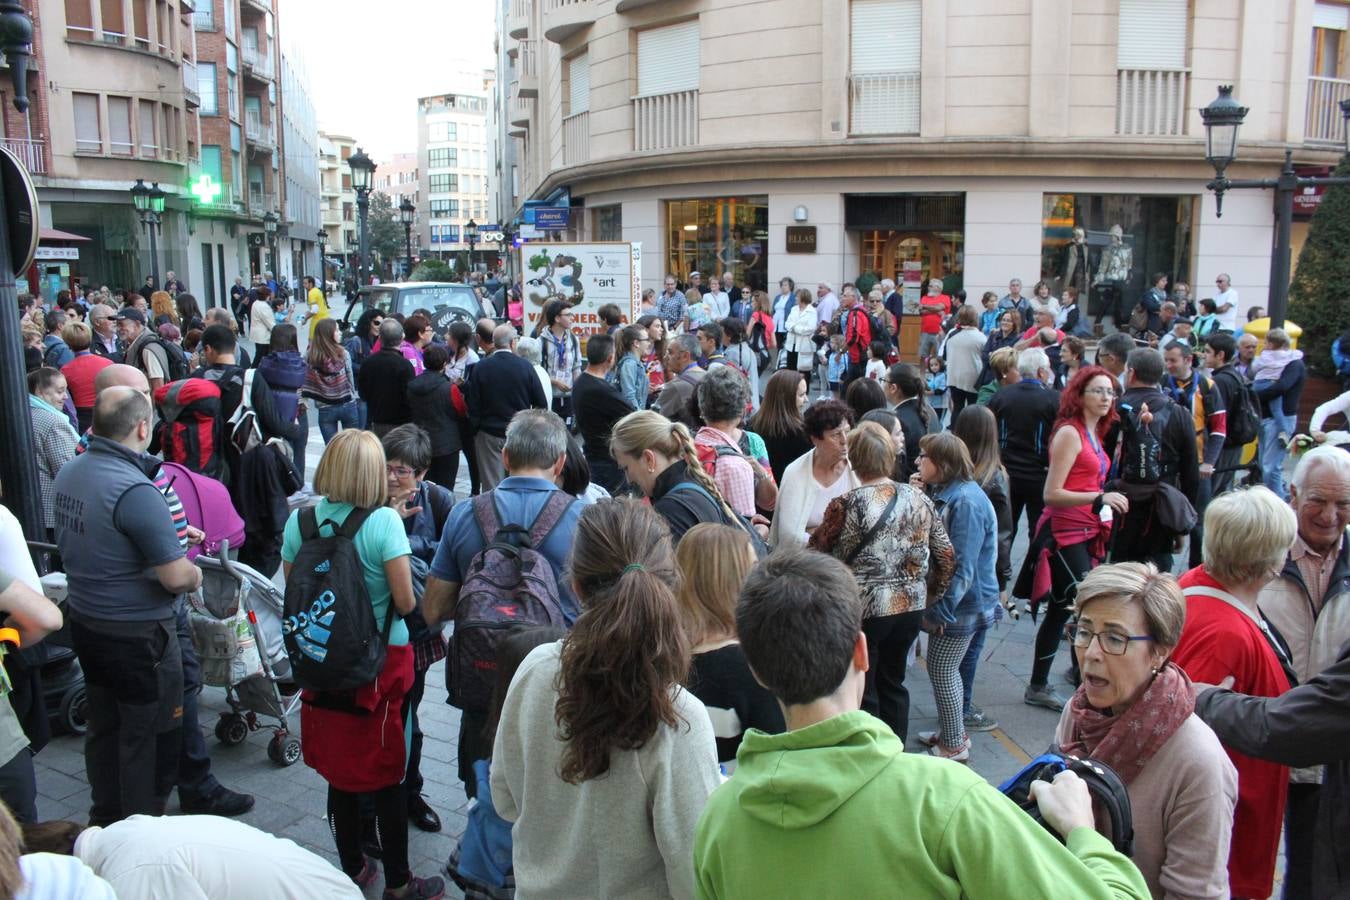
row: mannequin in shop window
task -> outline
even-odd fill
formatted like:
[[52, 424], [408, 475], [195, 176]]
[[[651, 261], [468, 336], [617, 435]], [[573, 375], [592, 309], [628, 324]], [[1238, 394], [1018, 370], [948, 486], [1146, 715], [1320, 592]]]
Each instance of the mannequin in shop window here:
[[1109, 229], [1110, 243], [1102, 250], [1092, 287], [1098, 292], [1101, 312], [1098, 320], [1099, 324], [1108, 314], [1112, 318], [1117, 328], [1121, 328], [1123, 316], [1128, 314], [1129, 307], [1125, 300], [1125, 288], [1130, 276], [1132, 265], [1132, 249], [1123, 243], [1123, 228], [1118, 223]]

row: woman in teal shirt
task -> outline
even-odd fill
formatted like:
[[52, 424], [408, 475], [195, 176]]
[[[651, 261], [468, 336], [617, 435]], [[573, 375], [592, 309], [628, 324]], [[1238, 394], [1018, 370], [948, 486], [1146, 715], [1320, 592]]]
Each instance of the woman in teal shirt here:
[[[340, 526], [355, 508], [374, 508], [354, 538], [376, 621], [382, 626], [392, 603], [395, 616], [389, 631], [388, 646], [405, 648], [410, 638], [402, 617], [415, 609], [410, 563], [411, 548], [398, 512], [386, 505], [386, 461], [380, 441], [370, 432], [344, 428], [327, 445], [314, 476], [314, 491], [322, 496], [315, 511], [322, 535], [333, 534], [333, 523]], [[384, 752], [400, 752], [399, 744], [381, 741], [379, 733], [389, 719], [379, 711], [366, 715], [311, 709], [309, 703], [304, 710], [325, 726], [320, 734], [345, 730], [345, 740], [337, 747], [331, 739], [305, 743], [305, 760], [329, 781], [328, 809], [342, 868], [362, 888], [375, 881], [375, 866], [361, 851], [360, 797], [367, 794], [373, 799], [382, 843], [386, 897], [440, 897], [443, 886], [441, 878], [413, 878], [408, 866], [406, 801], [400, 775], [387, 785], [347, 780], [351, 771], [388, 771], [387, 764], [364, 766], [349, 757], [362, 753], [356, 747], [385, 747]], [[413, 679], [411, 651], [391, 652], [378, 681], [384, 690], [378, 702], [403, 713], [402, 722], [408, 722], [405, 697]], [[284, 529], [282, 550], [283, 570], [288, 578], [301, 545], [299, 511], [291, 514]], [[392, 768], [401, 773], [406, 755], [406, 729], [400, 758]], [[373, 740], [365, 741], [367, 729], [375, 732]], [[307, 738], [312, 726], [304, 724]]]

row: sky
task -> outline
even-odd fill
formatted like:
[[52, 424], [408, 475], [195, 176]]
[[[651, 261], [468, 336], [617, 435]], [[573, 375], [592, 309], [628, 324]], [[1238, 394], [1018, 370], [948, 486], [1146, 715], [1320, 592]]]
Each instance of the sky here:
[[[495, 0], [279, 0], [281, 39], [285, 47], [297, 49], [308, 73], [319, 128], [352, 136], [376, 160], [386, 159], [396, 152], [416, 152], [416, 98], [465, 88], [482, 91], [480, 70], [494, 66]], [[471, 72], [478, 77], [465, 86], [463, 79]]]

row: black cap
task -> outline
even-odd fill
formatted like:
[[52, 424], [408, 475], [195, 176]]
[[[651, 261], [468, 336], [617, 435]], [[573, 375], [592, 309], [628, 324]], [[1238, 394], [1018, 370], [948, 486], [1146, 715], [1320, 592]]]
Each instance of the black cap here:
[[115, 317], [116, 321], [130, 320], [135, 321], [143, 326], [147, 323], [143, 312], [133, 307], [125, 307], [118, 311]]

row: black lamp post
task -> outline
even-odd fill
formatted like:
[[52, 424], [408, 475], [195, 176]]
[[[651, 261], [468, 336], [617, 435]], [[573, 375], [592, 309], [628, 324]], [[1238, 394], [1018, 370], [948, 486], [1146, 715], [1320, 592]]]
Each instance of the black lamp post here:
[[317, 234], [317, 239], [319, 251], [319, 260], [320, 288], [326, 300], [328, 295], [327, 290], [326, 265], [326, 246], [328, 238], [326, 230], [319, 230]]
[[270, 268], [275, 278], [280, 279], [281, 275], [277, 257], [277, 251], [275, 242], [278, 225], [278, 218], [274, 212], [268, 211], [263, 217], [263, 223], [269, 255]]
[[167, 195], [159, 187], [157, 181], [150, 187], [146, 187], [142, 179], [137, 179], [136, 183], [129, 189], [143, 229], [149, 236], [149, 245], [151, 274], [156, 289], [160, 288], [157, 254], [157, 232], [161, 226], [161, 215], [164, 210]]
[[357, 199], [359, 237], [358, 241], [360, 260], [358, 268], [358, 288], [369, 281], [370, 266], [368, 255], [368, 220], [369, 198], [376, 166], [373, 160], [359, 146], [355, 153], [350, 156], [348, 162], [352, 177], [352, 183]]
[[[0, 430], [0, 485], [3, 489], [3, 501], [19, 521], [26, 536], [34, 540], [44, 538], [37, 465], [34, 454], [23, 355], [15, 350], [0, 353], [0, 420], [5, 424]], [[28, 111], [27, 67], [33, 39], [33, 25], [22, 4], [16, 0], [3, 0], [0, 4], [0, 49], [10, 70], [14, 108], [21, 113]], [[22, 343], [14, 269], [16, 262], [10, 255], [10, 218], [15, 211], [5, 209], [4, 196], [0, 192], [0, 346], [19, 349]]]
[[398, 208], [401, 222], [405, 230], [405, 271], [404, 276], [405, 280], [410, 276], [412, 269], [411, 232], [416, 212], [416, 208], [405, 194]]
[[475, 255], [475, 248], [478, 241], [478, 226], [474, 220], [470, 219], [467, 223], [464, 229], [465, 240], [469, 245], [469, 267], [471, 273], [476, 272]]
[[[1276, 237], [1271, 267], [1268, 309], [1271, 329], [1283, 327], [1287, 311], [1291, 257], [1291, 235], [1294, 195], [1300, 187], [1350, 184], [1350, 177], [1298, 177], [1292, 162], [1292, 151], [1286, 150], [1284, 165], [1277, 179], [1256, 179], [1236, 180], [1228, 179], [1224, 171], [1236, 160], [1239, 130], [1248, 110], [1232, 98], [1232, 85], [1220, 85], [1217, 99], [1200, 111], [1206, 132], [1206, 159], [1214, 167], [1216, 177], [1206, 185], [1216, 195], [1216, 217], [1221, 217], [1223, 194], [1230, 189], [1275, 189]], [[1339, 105], [1346, 125], [1346, 152], [1350, 154], [1350, 100], [1342, 100]]]

